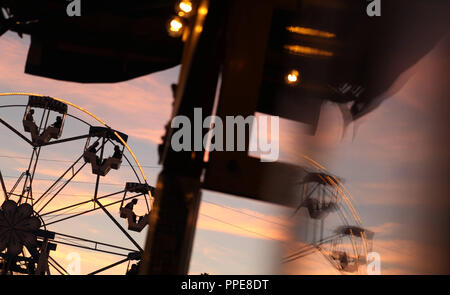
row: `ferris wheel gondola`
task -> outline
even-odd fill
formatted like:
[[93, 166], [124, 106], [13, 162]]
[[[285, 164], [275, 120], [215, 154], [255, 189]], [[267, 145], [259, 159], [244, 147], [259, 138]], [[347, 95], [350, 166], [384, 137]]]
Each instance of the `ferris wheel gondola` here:
[[[100, 127], [95, 127], [91, 126], [89, 130], [89, 135], [86, 142], [83, 157], [86, 163], [90, 164], [92, 168], [92, 173], [101, 176], [106, 176], [111, 169], [118, 170], [122, 162], [122, 157], [128, 137], [126, 134], [117, 131], [110, 128]], [[105, 157], [105, 145], [109, 143], [114, 145], [114, 154], [108, 157]], [[92, 145], [90, 143], [94, 141]]]
[[358, 272], [360, 266], [365, 265], [367, 261], [367, 253], [372, 251], [372, 243], [374, 234], [372, 231], [356, 226], [340, 226], [335, 231], [336, 235], [325, 243], [321, 243], [318, 247], [321, 252], [323, 252], [328, 259], [338, 270], [351, 273]]
[[[32, 139], [32, 143], [35, 145], [40, 145], [48, 143], [52, 139], [59, 139], [62, 134], [67, 113], [68, 106], [61, 102], [55, 100], [49, 97], [30, 96], [28, 101], [23, 120], [23, 125], [25, 132], [30, 132]], [[42, 117], [38, 127], [34, 119], [35, 108], [43, 109]], [[48, 124], [49, 117], [52, 112], [59, 114], [53, 124], [49, 125]]]
[[[335, 269], [342, 273], [359, 273], [364, 272], [363, 265], [366, 265], [368, 253], [372, 251], [372, 241], [374, 236], [373, 232], [363, 228], [362, 223], [357, 212], [353, 205], [351, 197], [339, 178], [328, 173], [324, 168], [313, 161], [309, 160], [314, 165], [314, 171], [307, 173], [298, 183], [299, 187], [300, 203], [294, 212], [294, 215], [298, 214], [301, 208], [305, 208], [313, 225], [313, 229], [312, 240], [307, 241], [301, 248], [294, 252], [283, 258], [282, 263], [289, 263], [317, 252], [321, 253], [330, 263]], [[333, 224], [326, 227], [335, 227], [335, 229], [325, 233], [326, 220], [332, 217], [336, 220]], [[316, 234], [316, 228], [319, 222], [320, 234]], [[303, 226], [307, 230], [309, 226]], [[308, 231], [304, 232], [308, 237]]]

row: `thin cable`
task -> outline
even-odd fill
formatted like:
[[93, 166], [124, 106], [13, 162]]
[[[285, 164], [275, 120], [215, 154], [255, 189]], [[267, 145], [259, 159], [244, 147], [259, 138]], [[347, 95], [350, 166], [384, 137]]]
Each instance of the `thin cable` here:
[[262, 217], [247, 213], [241, 210], [231, 207], [213, 202], [205, 200], [202, 200], [202, 202], [209, 203], [226, 209], [240, 213], [254, 218], [259, 219], [266, 222], [278, 225], [284, 227], [289, 228], [289, 226], [285, 224], [283, 224], [273, 221], [263, 218]]
[[[74, 162], [69, 160], [55, 159], [40, 159], [40, 161], [54, 162], [65, 163], [72, 163]], [[25, 160], [29, 160], [29, 158], [25, 157], [16, 156], [4, 155], [0, 155], [0, 158], [18, 159]], [[160, 165], [152, 166], [154, 165], [141, 165], [141, 167], [146, 168], [152, 168], [156, 169], [158, 168], [162, 168], [162, 166]], [[137, 168], [138, 166], [126, 164], [122, 164], [121, 166], [128, 167], [132, 167]]]
[[[119, 186], [124, 186], [124, 184], [117, 183], [113, 183], [103, 182], [100, 184], [104, 185]], [[70, 182], [74, 183], [85, 184], [95, 184], [95, 182], [79, 181], [71, 180]], [[55, 179], [39, 178], [34, 178], [34, 180], [47, 181], [55, 181]], [[16, 179], [19, 177], [15, 176], [5, 175], [2, 177], [7, 178]], [[67, 179], [62, 179], [65, 180], [69, 180]]]
[[255, 231], [250, 230], [240, 226], [230, 223], [214, 217], [207, 215], [202, 213], [201, 215], [222, 223], [229, 225], [247, 232], [255, 234], [265, 238], [273, 240], [279, 242], [281, 242], [286, 243], [283, 241], [281, 241], [266, 235], [260, 233]]

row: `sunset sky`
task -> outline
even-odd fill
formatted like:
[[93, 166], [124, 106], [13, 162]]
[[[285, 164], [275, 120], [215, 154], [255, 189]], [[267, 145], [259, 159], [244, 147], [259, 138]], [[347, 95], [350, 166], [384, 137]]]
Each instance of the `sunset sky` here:
[[[449, 199], [448, 168], [450, 157], [448, 146], [448, 128], [439, 129], [442, 119], [448, 115], [448, 89], [441, 86], [448, 82], [450, 63], [447, 54], [450, 48], [448, 37], [410, 70], [411, 77], [401, 90], [390, 97], [376, 110], [349, 128], [342, 139], [342, 120], [336, 106], [329, 104], [324, 106], [317, 135], [313, 138], [300, 132], [298, 123], [282, 119], [280, 125], [280, 139], [281, 161], [297, 163], [303, 154], [307, 154], [334, 174], [343, 178], [346, 187], [355, 199], [355, 205], [365, 227], [375, 232], [374, 251], [380, 253], [382, 274], [413, 274], [438, 273], [445, 269], [448, 249], [448, 218]], [[291, 219], [292, 209], [204, 190], [189, 273], [234, 274], [340, 274], [318, 253], [290, 264], [280, 265], [281, 258], [295, 250], [298, 243], [293, 232], [298, 228], [297, 219]], [[150, 185], [155, 185], [160, 168], [158, 164], [157, 147], [171, 113], [172, 95], [169, 85], [177, 82], [179, 67], [125, 82], [113, 84], [80, 84], [59, 81], [23, 74], [30, 39], [27, 35], [22, 39], [10, 32], [0, 38], [0, 92], [30, 92], [63, 98], [84, 108], [103, 119], [108, 125], [129, 135], [129, 144], [144, 167]], [[50, 229], [133, 248], [101, 211], [95, 213], [57, 226]], [[31, 150], [17, 138], [12, 137], [10, 131], [2, 127], [0, 131], [0, 167], [9, 188], [25, 168]], [[84, 141], [62, 148], [51, 150], [41, 157], [45, 159], [58, 159], [62, 162], [43, 162], [39, 164], [39, 177], [43, 179], [55, 178], [73, 160], [81, 154]], [[66, 255], [73, 251], [80, 252], [83, 272], [94, 270], [96, 265], [104, 266], [122, 259], [109, 255], [102, 255], [62, 245], [54, 256], [62, 265], [67, 264]], [[86, 168], [78, 179], [80, 183], [59, 200], [58, 206], [89, 199], [95, 178]], [[105, 178], [103, 192], [119, 191], [119, 186], [132, 177], [132, 172], [126, 169], [113, 171]], [[23, 109], [12, 111], [0, 110], [0, 116], [20, 126]], [[26, 97], [0, 97], [0, 105], [26, 101]], [[146, 229], [140, 234], [132, 234], [143, 245], [146, 233]], [[104, 273], [124, 273], [125, 264]], [[110, 210], [124, 226], [125, 220], [118, 218], [118, 206]], [[67, 131], [76, 134], [78, 130], [75, 123]], [[138, 210], [144, 212], [144, 204], [141, 200]], [[36, 186], [45, 188], [44, 180]]]

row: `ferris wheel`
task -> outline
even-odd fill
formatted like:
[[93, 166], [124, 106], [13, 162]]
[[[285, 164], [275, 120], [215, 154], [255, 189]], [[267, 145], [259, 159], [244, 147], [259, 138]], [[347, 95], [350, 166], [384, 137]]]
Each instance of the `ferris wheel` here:
[[372, 250], [374, 233], [364, 228], [360, 218], [354, 206], [352, 197], [339, 178], [331, 174], [322, 166], [308, 157], [304, 156], [311, 167], [305, 175], [297, 184], [299, 199], [299, 206], [294, 210], [294, 215], [298, 214], [302, 209], [307, 217], [307, 223], [312, 224], [312, 233], [308, 232], [309, 226], [305, 224], [302, 240], [306, 242], [297, 250], [282, 259], [282, 263], [290, 263], [317, 252], [321, 253], [332, 266], [336, 270], [343, 274], [360, 273], [365, 273], [365, 266], [368, 262], [368, 255]]
[[[142, 246], [152, 204], [154, 188], [149, 185], [142, 167], [128, 144], [128, 136], [112, 128], [99, 118], [81, 107], [61, 99], [36, 94], [22, 93], [0, 93], [0, 145], [1, 155], [4, 159], [0, 168], [1, 197], [0, 208], [0, 274], [72, 274], [61, 260], [66, 252], [75, 253], [90, 253], [88, 270], [84, 272], [78, 267], [79, 274], [101, 274], [121, 266], [127, 274], [136, 274], [143, 252]], [[100, 240], [102, 236], [108, 241]], [[109, 233], [113, 228], [115, 233]]]

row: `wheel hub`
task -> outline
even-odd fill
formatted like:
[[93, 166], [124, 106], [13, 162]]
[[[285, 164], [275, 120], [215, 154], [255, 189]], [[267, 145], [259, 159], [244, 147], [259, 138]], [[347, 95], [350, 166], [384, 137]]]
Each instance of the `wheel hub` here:
[[41, 224], [39, 218], [33, 215], [33, 209], [31, 205], [26, 203], [22, 204], [18, 204], [12, 200], [6, 200], [0, 208], [0, 253], [6, 249], [7, 249], [7, 254], [11, 256], [18, 256], [22, 251], [24, 246], [29, 249], [37, 246], [37, 237], [35, 232], [40, 228]]

